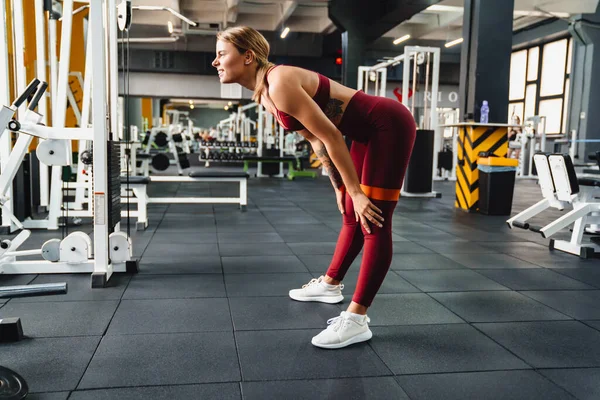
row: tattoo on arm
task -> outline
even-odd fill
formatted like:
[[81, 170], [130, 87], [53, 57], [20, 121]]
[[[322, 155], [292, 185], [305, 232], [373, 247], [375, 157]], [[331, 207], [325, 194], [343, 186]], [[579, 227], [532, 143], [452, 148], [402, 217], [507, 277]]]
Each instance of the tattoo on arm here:
[[330, 119], [336, 126], [341, 122], [341, 118], [343, 113], [342, 108], [343, 103], [340, 99], [331, 98], [327, 104], [325, 108], [324, 112], [328, 119]]
[[326, 147], [322, 144], [320, 148], [315, 149], [315, 154], [318, 156], [327, 172], [334, 187], [339, 189], [343, 184], [343, 180], [339, 172], [335, 166], [328, 153], [327, 152]]

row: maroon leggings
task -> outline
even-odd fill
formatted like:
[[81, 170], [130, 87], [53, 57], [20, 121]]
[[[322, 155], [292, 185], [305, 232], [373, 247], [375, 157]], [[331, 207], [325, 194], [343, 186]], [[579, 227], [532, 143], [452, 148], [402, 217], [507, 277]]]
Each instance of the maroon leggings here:
[[341, 281], [356, 257], [364, 246], [364, 251], [356, 289], [353, 301], [366, 307], [370, 306], [384, 279], [391, 263], [393, 252], [392, 233], [391, 229], [393, 212], [397, 203], [416, 135], [416, 128], [414, 119], [409, 110], [396, 100], [372, 96], [357, 91], [347, 106], [339, 130], [353, 141], [350, 154], [358, 174], [363, 191], [377, 208], [382, 209], [384, 220], [382, 229], [370, 223], [371, 232], [369, 235], [355, 218], [353, 204], [349, 195], [344, 194], [345, 210], [342, 227], [337, 243], [334, 255], [327, 272], [328, 277]]

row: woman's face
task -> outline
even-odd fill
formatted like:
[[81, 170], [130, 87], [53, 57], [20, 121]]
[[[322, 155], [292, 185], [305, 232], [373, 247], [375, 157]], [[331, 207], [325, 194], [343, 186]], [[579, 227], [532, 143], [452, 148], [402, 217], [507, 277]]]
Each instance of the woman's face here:
[[244, 54], [240, 54], [236, 47], [229, 42], [218, 40], [216, 46], [216, 57], [212, 63], [212, 66], [216, 68], [218, 72], [220, 83], [234, 83], [239, 82], [240, 78], [245, 72], [245, 66], [248, 61]]

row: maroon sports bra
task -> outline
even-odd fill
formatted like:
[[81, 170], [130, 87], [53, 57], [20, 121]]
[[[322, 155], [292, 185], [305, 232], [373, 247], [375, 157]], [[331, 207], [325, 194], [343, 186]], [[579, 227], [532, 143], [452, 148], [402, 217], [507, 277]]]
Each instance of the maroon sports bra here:
[[[313, 99], [322, 110], [324, 110], [330, 98], [330, 85], [329, 78], [317, 73], [319, 80], [318, 87]], [[306, 128], [296, 119], [290, 115], [276, 109], [277, 114], [276, 116], [281, 125], [287, 130], [298, 131]], [[267, 77], [270, 72], [278, 66], [276, 66], [267, 72]]]

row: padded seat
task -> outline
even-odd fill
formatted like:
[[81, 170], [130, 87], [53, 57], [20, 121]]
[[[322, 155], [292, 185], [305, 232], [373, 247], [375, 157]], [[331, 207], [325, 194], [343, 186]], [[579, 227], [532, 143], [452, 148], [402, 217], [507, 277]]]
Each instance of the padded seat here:
[[581, 186], [596, 187], [600, 187], [600, 178], [584, 177], [580, 178], [578, 178], [578, 184]]
[[132, 176], [128, 177], [126, 176], [121, 176], [121, 184], [126, 184], [128, 180], [130, 184], [148, 184], [152, 181], [150, 177], [138, 176]]
[[188, 176], [192, 178], [248, 178], [250, 175], [244, 172], [222, 171], [223, 172], [215, 171], [193, 171], [195, 172], [190, 172]]

